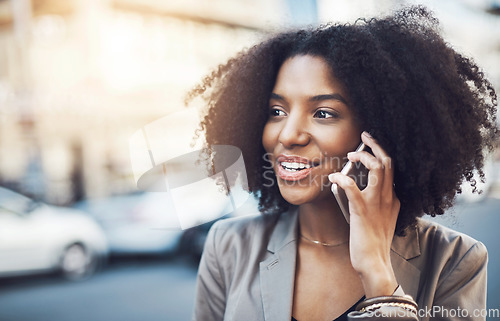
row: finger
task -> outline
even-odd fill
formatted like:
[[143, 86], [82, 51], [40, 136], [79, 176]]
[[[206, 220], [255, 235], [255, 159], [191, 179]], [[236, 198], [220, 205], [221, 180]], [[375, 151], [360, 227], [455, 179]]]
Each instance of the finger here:
[[381, 160], [386, 157], [388, 157], [388, 155], [378, 143], [375, 138], [372, 137], [368, 132], [364, 131], [361, 136], [361, 138], [364, 144], [371, 148], [372, 151], [375, 157]]
[[[369, 153], [365, 151], [357, 152], [348, 153], [348, 159], [352, 162], [354, 162], [353, 166], [361, 166], [362, 163], [368, 170], [368, 177], [361, 177], [358, 179], [368, 179], [367, 185], [374, 189], [375, 187], [379, 190], [383, 188], [383, 184], [385, 177], [385, 168], [383, 164], [379, 160]], [[359, 173], [363, 173], [360, 170]]]
[[383, 190], [387, 192], [391, 191], [393, 188], [394, 170], [393, 166], [392, 159], [378, 143], [369, 133], [365, 131], [361, 136], [363, 142], [372, 149], [372, 151], [375, 156], [381, 163], [384, 167], [385, 170]]
[[393, 205], [393, 211], [395, 214], [395, 216], [398, 216], [401, 206], [400, 200], [395, 196], [397, 195], [393, 195], [393, 200], [394, 198]]
[[389, 167], [385, 165], [391, 165], [392, 167], [392, 163], [391, 158], [386, 152], [370, 134], [365, 131], [361, 136], [362, 141], [366, 145], [371, 148], [372, 151], [374, 156], [387, 167]]
[[360, 162], [369, 170], [384, 170], [384, 165], [374, 156], [368, 152], [366, 151], [361, 151], [357, 152], [351, 152], [347, 154], [348, 159], [352, 162]]
[[328, 179], [334, 184], [336, 184], [345, 191], [347, 197], [349, 201], [354, 203], [361, 199], [361, 192], [353, 179], [339, 172], [329, 174]]

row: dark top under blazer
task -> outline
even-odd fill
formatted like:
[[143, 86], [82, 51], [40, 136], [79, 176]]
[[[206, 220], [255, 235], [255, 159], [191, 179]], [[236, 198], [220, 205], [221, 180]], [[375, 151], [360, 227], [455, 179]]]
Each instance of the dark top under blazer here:
[[[257, 214], [249, 216], [218, 221], [209, 232], [198, 273], [195, 306], [193, 320], [207, 321], [212, 320], [262, 320], [287, 321], [291, 320], [297, 248], [298, 228], [298, 210], [295, 208], [282, 214], [268, 215]], [[468, 312], [470, 317], [450, 317], [455, 312], [434, 316], [441, 320], [484, 320], [485, 318], [473, 316], [474, 309], [486, 309], [486, 281], [487, 251], [483, 244], [465, 235], [444, 227], [438, 224], [419, 219], [416, 227], [408, 229], [405, 237], [394, 237], [391, 249], [391, 260], [397, 280], [406, 294], [411, 295], [419, 305], [420, 320], [432, 320], [426, 312], [434, 306], [440, 307], [441, 311], [459, 308]], [[365, 320], [373, 318], [365, 313], [354, 315], [350, 313], [349, 318], [355, 320]], [[390, 319], [401, 320], [405, 319], [395, 317]]]

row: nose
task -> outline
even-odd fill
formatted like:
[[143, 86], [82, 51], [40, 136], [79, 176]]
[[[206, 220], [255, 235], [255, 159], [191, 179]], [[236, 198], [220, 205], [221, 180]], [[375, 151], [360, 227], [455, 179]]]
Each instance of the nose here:
[[307, 145], [310, 141], [311, 137], [307, 130], [307, 125], [305, 124], [304, 117], [301, 117], [298, 113], [294, 116], [290, 115], [286, 120], [284, 125], [280, 133], [279, 137], [279, 141], [285, 148], [290, 149], [296, 146], [303, 146]]

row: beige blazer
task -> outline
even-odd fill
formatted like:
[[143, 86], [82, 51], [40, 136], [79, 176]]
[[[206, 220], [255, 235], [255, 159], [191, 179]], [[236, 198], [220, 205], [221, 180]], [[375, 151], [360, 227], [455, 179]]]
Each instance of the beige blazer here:
[[[291, 317], [296, 261], [298, 229], [298, 211], [296, 208], [285, 213], [273, 215], [255, 215], [218, 221], [209, 232], [198, 273], [195, 305], [193, 320], [233, 320], [237, 321], [252, 320], [290, 321]], [[398, 281], [405, 293], [411, 295], [419, 305], [419, 320], [486, 320], [480, 314], [486, 307], [486, 281], [487, 251], [483, 244], [465, 235], [431, 222], [420, 219], [416, 227], [408, 230], [406, 237], [394, 237], [392, 245], [391, 260]], [[350, 319], [362, 320], [374, 318], [365, 314], [351, 314]]]

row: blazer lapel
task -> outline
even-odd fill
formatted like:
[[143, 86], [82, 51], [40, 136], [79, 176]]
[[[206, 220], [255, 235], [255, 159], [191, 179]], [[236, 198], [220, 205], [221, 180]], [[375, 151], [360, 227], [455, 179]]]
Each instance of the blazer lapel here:
[[260, 263], [260, 277], [262, 301], [264, 312], [265, 320], [287, 321], [291, 320], [293, 298], [293, 294], [295, 275], [297, 244], [297, 219], [298, 209], [295, 208], [285, 213], [281, 214], [270, 239], [267, 250], [272, 254], [265, 260]]
[[416, 300], [420, 277], [420, 270], [408, 261], [421, 255], [420, 247], [417, 228], [411, 228], [407, 230], [406, 236], [402, 237], [395, 236], [392, 243], [391, 250], [391, 261], [395, 274], [397, 280], [403, 289], [405, 293], [410, 295]]
[[[260, 263], [260, 278], [262, 302], [264, 311], [265, 320], [287, 321], [291, 320], [297, 251], [297, 241], [298, 207], [281, 214], [270, 239], [267, 250], [271, 255]], [[413, 228], [408, 230], [406, 236], [402, 237], [395, 236], [391, 248], [391, 260], [397, 280], [405, 292], [416, 299], [420, 277], [420, 270], [407, 261], [421, 255], [417, 229]]]

